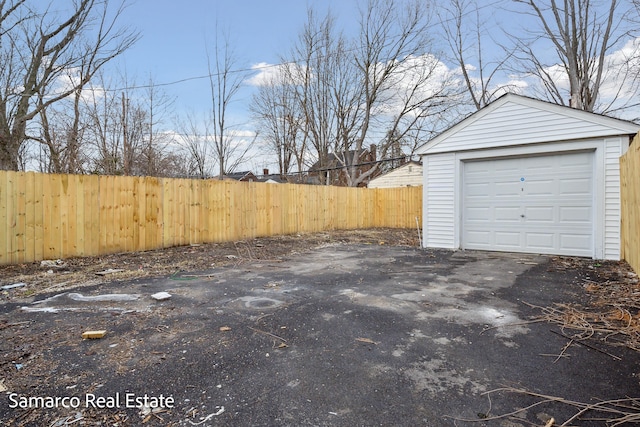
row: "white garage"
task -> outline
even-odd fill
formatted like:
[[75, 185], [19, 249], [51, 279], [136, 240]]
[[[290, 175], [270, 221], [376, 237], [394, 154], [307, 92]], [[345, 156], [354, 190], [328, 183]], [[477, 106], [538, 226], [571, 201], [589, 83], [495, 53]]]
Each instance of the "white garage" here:
[[487, 250], [567, 255], [612, 259], [620, 259], [620, 195], [619, 158], [628, 148], [630, 137], [640, 129], [636, 124], [512, 94], [507, 94], [433, 139], [419, 149], [423, 164], [423, 211], [424, 247]]

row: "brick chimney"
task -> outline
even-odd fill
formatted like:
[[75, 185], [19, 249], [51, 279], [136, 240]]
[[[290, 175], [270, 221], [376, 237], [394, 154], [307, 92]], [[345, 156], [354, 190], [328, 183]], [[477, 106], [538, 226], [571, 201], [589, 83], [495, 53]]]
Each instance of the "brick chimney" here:
[[375, 144], [371, 144], [370, 147], [370, 157], [369, 161], [376, 161], [377, 154], [376, 151], [377, 148]]
[[263, 170], [263, 175], [265, 176], [269, 175], [269, 169], [265, 168]]

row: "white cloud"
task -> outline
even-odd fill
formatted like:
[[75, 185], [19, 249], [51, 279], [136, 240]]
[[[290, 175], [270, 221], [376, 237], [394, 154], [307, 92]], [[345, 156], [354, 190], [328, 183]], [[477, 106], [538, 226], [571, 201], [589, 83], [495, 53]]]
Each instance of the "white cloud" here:
[[[74, 99], [75, 93], [71, 91], [80, 83], [81, 79], [79, 68], [76, 67], [72, 68], [68, 68], [64, 74], [60, 74], [56, 79], [53, 86], [52, 96], [63, 94], [67, 92], [71, 92], [68, 97], [70, 99]], [[106, 93], [105, 89], [99, 85], [95, 85], [91, 82], [82, 88], [81, 97], [82, 102], [89, 104], [93, 104], [104, 97]]]
[[263, 62], [253, 65], [251, 69], [257, 72], [251, 78], [247, 79], [246, 83], [252, 86], [268, 86], [280, 83], [289, 80], [291, 83], [301, 79], [304, 74], [305, 67], [291, 62], [278, 64], [271, 64]]
[[[637, 117], [640, 112], [636, 111], [623, 111], [636, 102], [640, 88], [637, 81], [640, 76], [640, 38], [629, 40], [619, 49], [606, 56], [604, 62], [604, 67], [601, 85], [598, 92], [599, 100], [596, 110], [605, 112], [616, 111], [630, 117]], [[567, 74], [563, 66], [556, 64], [545, 68], [543, 72], [549, 76], [559, 90], [565, 93], [567, 100], [569, 99], [569, 90], [570, 86]], [[530, 92], [540, 91], [544, 92], [544, 88], [540, 80], [532, 76], [528, 76], [519, 79], [529, 84]]]

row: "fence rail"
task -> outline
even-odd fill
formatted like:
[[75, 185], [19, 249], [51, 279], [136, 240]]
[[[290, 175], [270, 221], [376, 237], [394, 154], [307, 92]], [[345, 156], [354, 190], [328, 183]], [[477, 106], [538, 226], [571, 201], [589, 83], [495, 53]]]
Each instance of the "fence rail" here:
[[375, 189], [182, 179], [80, 175], [61, 175], [0, 171], [0, 264], [14, 264], [41, 260], [155, 249], [197, 243], [231, 241], [263, 236], [313, 232], [335, 229], [373, 228], [377, 227], [416, 228], [415, 218], [421, 218], [422, 200], [421, 186], [390, 189]]
[[636, 272], [640, 272], [640, 187], [640, 132], [635, 137], [628, 151], [620, 158], [621, 178], [621, 248], [622, 258], [627, 261]]

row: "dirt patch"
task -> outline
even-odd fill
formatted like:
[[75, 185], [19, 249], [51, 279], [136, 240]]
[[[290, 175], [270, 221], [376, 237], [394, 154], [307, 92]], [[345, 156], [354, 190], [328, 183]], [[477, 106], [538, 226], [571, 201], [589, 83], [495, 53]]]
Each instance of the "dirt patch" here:
[[558, 257], [551, 260], [549, 271], [577, 271], [581, 273], [580, 281], [584, 290], [579, 301], [568, 303], [556, 303], [546, 306], [534, 307], [543, 314], [534, 318], [556, 324], [562, 329], [558, 332], [568, 340], [567, 349], [573, 342], [588, 346], [587, 341], [592, 341], [613, 346], [622, 346], [640, 352], [640, 285], [638, 276], [626, 262], [590, 260], [575, 258], [562, 258]]
[[0, 287], [5, 286], [11, 288], [0, 291], [0, 300], [5, 302], [25, 299], [43, 293], [57, 292], [80, 287], [91, 286], [109, 282], [165, 276], [185, 272], [203, 272], [227, 265], [238, 265], [244, 262], [254, 260], [278, 260], [286, 256], [310, 250], [324, 245], [345, 243], [405, 246], [418, 247], [417, 230], [397, 229], [368, 229], [366, 230], [340, 230], [309, 234], [301, 234], [258, 238], [234, 242], [203, 244], [175, 247], [143, 252], [121, 253], [94, 257], [72, 258], [61, 260], [50, 260], [7, 266], [0, 266]]

